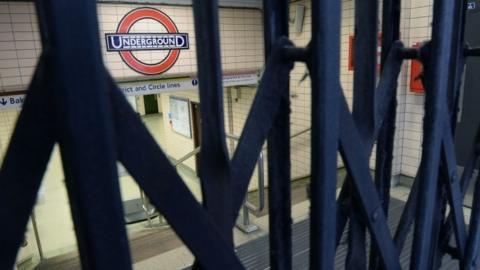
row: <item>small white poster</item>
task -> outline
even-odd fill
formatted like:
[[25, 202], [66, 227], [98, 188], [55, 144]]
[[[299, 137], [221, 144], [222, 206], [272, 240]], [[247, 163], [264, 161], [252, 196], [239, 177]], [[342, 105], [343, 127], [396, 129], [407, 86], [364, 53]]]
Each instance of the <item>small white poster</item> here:
[[178, 133], [189, 138], [193, 137], [192, 136], [191, 131], [190, 117], [189, 100], [184, 98], [174, 97], [171, 96], [169, 101], [170, 103], [170, 110], [169, 115], [173, 130]]

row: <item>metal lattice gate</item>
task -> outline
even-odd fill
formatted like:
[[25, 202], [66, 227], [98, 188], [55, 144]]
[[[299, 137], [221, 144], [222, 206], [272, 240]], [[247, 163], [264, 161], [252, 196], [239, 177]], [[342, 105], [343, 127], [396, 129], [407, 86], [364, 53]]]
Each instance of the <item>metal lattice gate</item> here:
[[[288, 39], [288, 0], [264, 0], [266, 69], [233, 159], [229, 160], [225, 143], [222, 96], [217, 0], [193, 1], [195, 19], [202, 119], [201, 172], [204, 207], [198, 204], [155, 141], [130, 107], [102, 63], [95, 0], [36, 0], [41, 32], [43, 51], [0, 173], [0, 217], [12, 217], [0, 223], [0, 269], [9, 269], [13, 266], [40, 183], [55, 142], [60, 146], [83, 269], [132, 269], [124, 224], [115, 164], [118, 159], [124, 165], [196, 257], [195, 269], [244, 269], [233, 249], [232, 230], [262, 145], [268, 140], [270, 256], [271, 269], [292, 269], [291, 217], [290, 212], [289, 73], [295, 61], [307, 62], [312, 83], [312, 164], [310, 246], [310, 269], [333, 269], [335, 252], [345, 226], [349, 222], [349, 248], [346, 265], [348, 269], [367, 269], [366, 238], [367, 227], [373, 243], [369, 256], [369, 269], [400, 269], [399, 256], [408, 233], [415, 223], [410, 269], [436, 269], [446, 254], [458, 260], [460, 269], [475, 269], [480, 249], [480, 185], [477, 181], [469, 232], [464, 222], [462, 200], [480, 154], [480, 135], [472, 149], [471, 158], [461, 178], [457, 177], [453, 142], [459, 86], [466, 56], [480, 56], [480, 50], [466, 47], [463, 36], [466, 1], [435, 0], [432, 39], [419, 49], [405, 48], [399, 40], [400, 0], [384, 0], [382, 24], [382, 71], [376, 87], [376, 54], [378, 1], [356, 0], [355, 17], [356, 34], [353, 114], [349, 110], [339, 82], [341, 0], [312, 0], [312, 40], [307, 48], [296, 48]], [[423, 150], [420, 169], [396, 232], [389, 232], [387, 221], [395, 120], [397, 80], [403, 59], [420, 59], [425, 66], [424, 80], [426, 92]], [[337, 150], [341, 153], [349, 175], [336, 202], [336, 180]], [[376, 141], [377, 145], [376, 173], [373, 180], [369, 171], [368, 158]]]

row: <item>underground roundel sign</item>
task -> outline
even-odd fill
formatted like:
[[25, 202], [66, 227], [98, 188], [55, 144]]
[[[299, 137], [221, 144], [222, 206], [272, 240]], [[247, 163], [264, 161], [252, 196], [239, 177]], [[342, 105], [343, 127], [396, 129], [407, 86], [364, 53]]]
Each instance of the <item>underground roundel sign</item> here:
[[[105, 34], [107, 51], [112, 52], [118, 52], [125, 63], [134, 70], [140, 73], [148, 75], [152, 75], [164, 73], [174, 65], [180, 54], [180, 50], [189, 48], [188, 33], [179, 33], [175, 24], [169, 16], [159, 10], [153, 8], [143, 7], [132, 10], [123, 17], [118, 26], [116, 33], [109, 33]], [[158, 33], [130, 33], [133, 26], [141, 21], [149, 19], [158, 22], [166, 32]], [[138, 51], [155, 51], [162, 50], [167, 51], [167, 55], [161, 60], [155, 63], [148, 63], [140, 60], [133, 52]]]

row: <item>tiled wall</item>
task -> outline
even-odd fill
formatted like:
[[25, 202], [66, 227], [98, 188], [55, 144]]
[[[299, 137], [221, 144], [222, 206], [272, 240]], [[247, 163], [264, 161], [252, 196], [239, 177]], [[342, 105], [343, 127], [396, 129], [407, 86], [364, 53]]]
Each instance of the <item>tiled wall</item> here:
[[[255, 69], [261, 68], [263, 64], [263, 46], [260, 41], [263, 37], [261, 16], [259, 10], [247, 9], [240, 9], [222, 8], [219, 13], [220, 17], [220, 34], [222, 49], [222, 64], [224, 70]], [[101, 4], [98, 8], [103, 51], [103, 55], [108, 68], [117, 79], [125, 79], [133, 77], [139, 77], [137, 73], [124, 64], [118, 53], [114, 52], [106, 52], [103, 39], [104, 33], [115, 33], [118, 23], [124, 15], [133, 9], [139, 7], [138, 5], [115, 5]], [[172, 18], [180, 32], [185, 32], [189, 34], [190, 50], [182, 50], [179, 58], [175, 65], [166, 74], [181, 74], [196, 73], [197, 67], [195, 43], [196, 45], [192, 11], [191, 7], [165, 6], [151, 6], [160, 9]], [[143, 20], [134, 25], [131, 32], [150, 32], [156, 30], [163, 31], [161, 25], [152, 20]], [[153, 63], [165, 57], [166, 52], [156, 51], [145, 51], [141, 52], [134, 52], [134, 55], [143, 61]]]
[[[30, 80], [41, 49], [36, 15], [32, 4], [19, 2], [0, 2], [0, 92], [18, 90], [25, 90]], [[261, 69], [264, 63], [263, 46], [263, 25], [260, 11], [252, 9], [242, 9], [222, 8], [220, 12], [222, 58], [223, 70]], [[410, 63], [406, 62], [400, 75], [397, 99], [398, 101], [393, 174], [415, 175], [420, 161], [421, 151], [424, 95], [409, 92], [409, 81]], [[403, 0], [402, 5], [401, 36], [406, 46], [428, 39], [430, 35], [430, 25], [432, 17], [432, 0]], [[291, 135], [310, 127], [311, 92], [309, 79], [300, 81], [306, 72], [305, 65], [297, 63], [291, 75]], [[192, 9], [188, 7], [153, 6], [161, 9], [173, 18], [180, 31], [189, 33], [191, 49], [182, 51], [176, 65], [170, 70], [169, 74], [197, 73]], [[241, 87], [236, 90], [224, 90], [225, 126], [228, 133], [231, 123], [232, 133], [240, 135], [256, 92], [253, 87]], [[341, 65], [341, 82], [350, 107], [352, 102], [353, 72], [348, 70], [348, 56], [349, 36], [354, 34], [354, 0], [342, 0]], [[171, 131], [168, 124], [169, 99], [171, 95], [187, 97], [192, 101], [199, 101], [197, 91], [189, 91], [160, 95], [161, 105], [163, 113], [166, 139], [165, 149], [173, 158], [179, 158], [193, 149], [193, 141]], [[295, 178], [310, 174], [310, 133], [308, 132], [293, 139], [291, 143], [292, 178]], [[138, 6], [129, 4], [121, 5], [99, 4], [100, 33], [101, 43], [105, 47], [104, 33], [115, 32], [118, 22], [124, 14]], [[0, 163], [3, 158], [19, 112], [18, 110], [0, 110]], [[299, 46], [306, 46], [310, 39], [311, 19], [311, 9], [310, 0], [292, 2], [290, 17], [295, 18], [295, 5], [300, 4], [306, 6], [304, 26], [302, 33], [296, 33], [292, 23], [290, 31], [292, 40]], [[103, 49], [103, 55], [106, 65], [116, 79], [123, 80], [141, 76], [133, 71], [124, 64], [117, 53], [107, 52]], [[152, 61], [161, 56], [162, 52], [136, 52], [135, 54], [144, 61]], [[136, 31], [153, 30], [159, 24], [145, 21], [136, 25]], [[46, 178], [62, 179], [62, 171], [47, 170]], [[236, 91], [237, 100], [229, 100], [228, 91]], [[254, 174], [250, 190], [256, 187], [256, 172]], [[68, 223], [67, 229], [73, 238], [72, 224]], [[186, 164], [194, 169], [194, 160], [190, 159]], [[60, 164], [58, 154], [54, 154], [55, 162]], [[374, 167], [375, 155], [372, 155], [370, 163]], [[343, 165], [339, 157], [339, 166]], [[52, 224], [58, 221], [52, 218]], [[50, 208], [44, 210], [52, 213]], [[45, 226], [56, 226], [49, 223]], [[230, 105], [232, 116], [228, 110]]]
[[[0, 7], [0, 92], [16, 90], [25, 90], [32, 76], [41, 48], [35, 10], [32, 3], [12, 2], [1, 2]], [[222, 64], [224, 70], [259, 70], [263, 65], [263, 27], [261, 14], [259, 10], [251, 9], [243, 9], [221, 8], [219, 12], [220, 16], [220, 34], [222, 49]], [[117, 52], [107, 52], [105, 48], [104, 34], [116, 31], [117, 24], [126, 13], [140, 6], [128, 4], [122, 5], [98, 4], [100, 34], [103, 56], [107, 67], [116, 79], [121, 80], [144, 77], [129, 68], [121, 59]], [[192, 7], [168, 6], [151, 6], [161, 10], [170, 16], [176, 24], [179, 31], [189, 33], [190, 49], [181, 51], [178, 61], [166, 74], [176, 75], [196, 73], [197, 68]], [[12, 111], [0, 111], [0, 119], [1, 133], [11, 134], [11, 123], [15, 122], [17, 113]], [[165, 52], [154, 51], [134, 52], [136, 57], [146, 62], [153, 62], [162, 57]], [[161, 26], [152, 20], [142, 20], [133, 27], [132, 31], [142, 32], [155, 30]], [[7, 136], [1, 136], [0, 146], [8, 143]]]
[[[41, 48], [35, 12], [32, 4], [17, 2], [1, 2], [0, 7], [0, 91], [21, 90], [25, 89], [29, 82]], [[220, 12], [222, 51], [222, 62], [224, 70], [259, 69], [263, 67], [263, 34], [261, 13], [257, 10], [221, 8]], [[406, 63], [402, 70], [398, 88], [397, 131], [395, 145], [393, 173], [413, 176], [418, 168], [421, 152], [423, 109], [424, 95], [411, 93], [408, 88], [410, 62]], [[429, 38], [432, 13], [432, 0], [402, 1], [401, 37], [406, 46]], [[297, 63], [291, 75], [291, 101], [292, 107], [291, 124], [291, 135], [310, 127], [310, 79], [300, 81], [306, 71], [305, 65]], [[196, 72], [196, 57], [192, 10], [188, 7], [154, 6], [161, 9], [173, 18], [179, 30], [190, 34], [191, 50], [182, 51], [178, 62], [168, 73], [173, 74]], [[341, 67], [341, 80], [345, 95], [350, 106], [352, 101], [353, 72], [348, 70], [348, 47], [349, 37], [354, 31], [354, 0], [342, 0]], [[292, 176], [297, 177], [310, 174], [310, 132], [292, 139]], [[118, 22], [124, 14], [137, 6], [128, 4], [122, 5], [99, 4], [99, 14], [101, 43], [104, 47], [103, 34], [115, 31]], [[295, 16], [295, 5], [300, 4], [306, 6], [304, 28], [301, 33], [296, 33], [291, 23], [291, 38], [298, 46], [305, 46], [310, 39], [311, 17], [310, 1], [306, 0], [292, 3], [290, 18]], [[140, 76], [124, 64], [117, 53], [104, 51], [103, 56], [108, 68], [117, 79], [126, 79]], [[240, 133], [255, 91], [241, 90], [242, 98], [233, 105], [235, 124], [235, 133]], [[0, 146], [3, 153], [13, 124], [17, 115], [17, 111], [0, 111]], [[154, 61], [163, 52], [136, 52], [138, 57], [146, 61]], [[147, 20], [135, 26], [137, 31], [152, 30], [159, 25]], [[374, 165], [375, 155], [372, 156], [370, 165]]]
[[[28, 84], [33, 73], [41, 48], [36, 15], [33, 4], [18, 2], [1, 2], [0, 7], [0, 91], [17, 90], [24, 90]], [[263, 37], [261, 16], [259, 10], [249, 9], [242, 9], [220, 8], [222, 56], [222, 62], [224, 70], [259, 69], [263, 64], [263, 45], [260, 41]], [[127, 13], [139, 5], [122, 5], [98, 4], [100, 35], [103, 55], [106, 65], [116, 79], [124, 79], [140, 76], [136, 72], [129, 68], [122, 60], [117, 52], [109, 52], [105, 51], [104, 33], [115, 33], [119, 21]], [[196, 73], [196, 61], [195, 38], [192, 9], [188, 7], [160, 6], [151, 6], [160, 9], [172, 18], [180, 32], [189, 33], [191, 49], [181, 51], [179, 59], [173, 68], [166, 73], [171, 74]], [[145, 32], [157, 29], [162, 31], [162, 26], [152, 20], [143, 20], [134, 25], [131, 32]], [[140, 60], [153, 63], [164, 57], [165, 52], [157, 51], [145, 51], [133, 53]]]
[[[236, 87], [236, 89], [231, 88], [225, 88], [224, 95], [224, 112], [225, 128], [226, 132], [235, 135], [240, 135], [252, 104], [256, 91], [255, 87]], [[161, 94], [161, 105], [164, 110], [163, 118], [165, 130], [165, 150], [173, 159], [179, 159], [189, 153], [194, 149], [193, 138], [188, 138], [175, 132], [171, 127], [169, 122], [168, 113], [170, 109], [170, 97], [179, 97], [188, 99], [191, 102], [199, 103], [199, 96], [198, 91], [184, 91], [182, 92], [177, 92]], [[235, 140], [227, 139], [226, 143], [232, 156], [237, 144]], [[255, 170], [253, 174], [250, 186], [250, 190], [257, 189], [257, 171]], [[193, 157], [184, 162], [184, 164], [194, 170], [196, 169], [195, 160]], [[233, 98], [226, 92], [235, 90], [237, 93], [233, 95], [238, 98]], [[267, 170], [265, 170], [265, 180], [267, 183], [268, 175]], [[265, 158], [264, 162], [265, 168], [267, 163]], [[232, 129], [230, 132], [230, 126]]]
[[[407, 87], [404, 101], [405, 105], [403, 133], [403, 140], [401, 173], [410, 176], [415, 176], [417, 172], [421, 157], [422, 149], [422, 137], [424, 111], [423, 107], [424, 103], [424, 95], [411, 92]], [[410, 26], [408, 30], [409, 37], [407, 45], [411, 46], [418, 42], [422, 42], [429, 39], [431, 34], [431, 29], [433, 2], [432, 0], [418, 0], [416, 1], [411, 1], [411, 5], [409, 10], [410, 20]]]
[[[309, 79], [299, 82], [306, 72], [305, 65], [297, 63], [292, 73], [291, 81], [292, 103], [292, 134], [303, 130], [310, 127], [311, 92]], [[341, 36], [341, 82], [347, 102], [351, 109], [353, 96], [353, 71], [348, 70], [349, 44], [349, 39], [354, 33], [354, 0], [342, 0], [342, 7]], [[393, 172], [394, 175], [400, 174], [401, 170], [403, 134], [403, 113], [405, 106], [405, 101], [408, 73], [408, 64], [403, 66], [398, 82], [399, 84], [398, 91], [397, 128], [394, 153]], [[292, 140], [292, 175], [304, 175], [309, 173], [310, 169], [310, 133], [306, 133]], [[293, 18], [295, 14], [295, 5], [300, 4], [306, 7], [304, 30], [301, 34], [297, 34], [292, 26], [290, 30], [291, 39], [299, 46], [305, 46], [310, 39], [311, 19], [311, 8], [310, 1], [299, 1], [292, 4], [290, 17]], [[408, 1], [403, 1], [402, 12], [402, 21], [401, 29], [402, 33], [409, 32], [409, 24], [410, 10]], [[375, 167], [375, 148], [370, 160], [371, 169]], [[339, 156], [338, 161], [340, 167], [343, 163]]]
[[41, 47], [36, 16], [33, 4], [21, 3], [2, 2], [0, 5], [0, 91], [13, 90], [18, 90], [28, 84], [33, 73], [36, 62], [40, 53]]
[[3, 158], [8, 146], [8, 143], [10, 140], [19, 111], [15, 110], [10, 110], [6, 111], [0, 111], [0, 165], [3, 161]]

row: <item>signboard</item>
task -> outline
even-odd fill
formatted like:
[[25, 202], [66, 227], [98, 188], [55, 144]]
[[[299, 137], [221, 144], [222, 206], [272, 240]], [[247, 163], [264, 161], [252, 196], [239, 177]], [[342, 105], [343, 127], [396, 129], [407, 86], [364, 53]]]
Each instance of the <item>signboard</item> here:
[[255, 85], [257, 84], [259, 79], [257, 73], [241, 73], [237, 74], [223, 75], [223, 86], [226, 87], [234, 86], [251, 85]]
[[[125, 63], [132, 69], [141, 74], [150, 75], [162, 74], [171, 68], [176, 62], [180, 54], [180, 50], [189, 49], [189, 41], [187, 33], [179, 33], [177, 27], [171, 18], [160, 10], [148, 7], [141, 7], [131, 11], [124, 16], [118, 25], [116, 33], [108, 33], [105, 35], [107, 51], [112, 52], [118, 52]], [[140, 21], [146, 19], [154, 20], [163, 26], [167, 31], [163, 33], [130, 33], [131, 28]], [[147, 50], [164, 50], [168, 51], [167, 56], [159, 62], [155, 63], [147, 63], [134, 56], [132, 52], [137, 51], [144, 51]]]
[[189, 100], [184, 98], [175, 97], [171, 96], [169, 101], [170, 105], [169, 117], [171, 124], [173, 130], [178, 133], [189, 138], [193, 137], [192, 136], [191, 132], [190, 115], [190, 111]]
[[23, 94], [18, 94], [16, 95], [12, 95], [0, 96], [0, 110], [6, 109], [10, 109], [21, 108], [23, 104], [25, 99], [25, 95]]
[[[185, 77], [184, 78], [157, 80], [137, 82], [119, 83], [119, 86], [121, 90], [127, 97], [132, 96], [156, 94], [175, 91], [198, 90], [198, 78]], [[258, 84], [258, 74], [254, 71], [249, 73], [239, 73], [224, 75], [223, 80], [223, 85], [226, 87], [237, 86], [254, 85]], [[14, 94], [10, 95], [0, 96], [0, 110], [9, 109], [21, 108], [25, 98], [25, 94]], [[128, 99], [133, 108], [135, 103], [135, 99]]]
[[180, 78], [178, 79], [157, 80], [138, 82], [124, 83], [120, 83], [119, 86], [121, 90], [124, 94], [128, 96], [135, 95], [145, 95], [156, 94], [164, 92], [179, 91], [192, 90], [197, 88], [198, 81], [194, 79], [188, 78]]
[[[164, 92], [194, 90], [198, 89], [198, 79], [196, 78], [184, 77], [184, 78], [144, 81], [138, 82], [120, 83], [119, 86], [122, 92], [127, 96], [134, 95], [141, 95], [158, 94]], [[258, 77], [257, 73], [240, 73], [236, 74], [224, 75], [223, 80], [223, 85], [226, 87], [235, 86], [256, 85], [258, 82]]]

